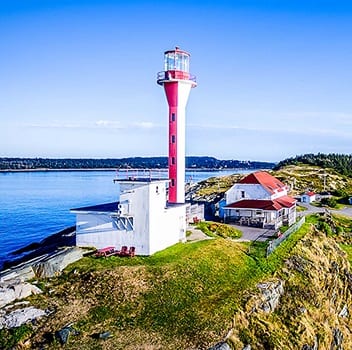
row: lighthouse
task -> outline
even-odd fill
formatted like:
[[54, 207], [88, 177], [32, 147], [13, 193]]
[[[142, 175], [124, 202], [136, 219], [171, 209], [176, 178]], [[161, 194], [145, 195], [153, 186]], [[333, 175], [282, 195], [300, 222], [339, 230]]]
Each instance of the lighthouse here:
[[169, 108], [168, 116], [169, 124], [168, 142], [169, 146], [168, 154], [169, 188], [168, 199], [169, 203], [185, 203], [185, 110], [191, 88], [197, 87], [195, 76], [191, 75], [189, 71], [190, 54], [176, 47], [174, 50], [169, 50], [164, 53], [164, 71], [158, 73], [157, 78], [157, 83], [163, 86], [165, 91]]

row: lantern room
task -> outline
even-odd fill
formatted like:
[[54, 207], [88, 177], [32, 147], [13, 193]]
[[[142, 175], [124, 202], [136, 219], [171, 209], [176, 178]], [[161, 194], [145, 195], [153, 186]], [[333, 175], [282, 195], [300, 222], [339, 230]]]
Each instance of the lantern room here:
[[190, 54], [186, 52], [181, 50], [177, 47], [176, 46], [175, 50], [166, 51], [164, 54], [164, 71], [181, 71], [189, 73], [189, 66]]
[[192, 83], [192, 87], [196, 87], [196, 77], [189, 73], [190, 59], [190, 54], [187, 52], [180, 49], [177, 47], [173, 50], [169, 50], [164, 53], [164, 71], [158, 73], [157, 82], [159, 85], [163, 85], [166, 81], [175, 80], [189, 80], [194, 83]]

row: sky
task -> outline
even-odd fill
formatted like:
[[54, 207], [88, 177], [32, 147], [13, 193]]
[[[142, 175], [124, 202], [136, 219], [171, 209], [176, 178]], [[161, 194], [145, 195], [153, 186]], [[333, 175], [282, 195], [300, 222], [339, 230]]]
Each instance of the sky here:
[[222, 159], [277, 161], [303, 153], [351, 153], [352, 129], [352, 2], [335, 0], [265, 0], [170, 1], [66, 0], [0, 0], [0, 157], [95, 158], [117, 158], [135, 156], [167, 156], [168, 108], [163, 88], [156, 84], [156, 73], [163, 70], [163, 52], [177, 46], [191, 53], [190, 71], [197, 77], [198, 86], [191, 91], [186, 111], [186, 154], [190, 156], [212, 156]]

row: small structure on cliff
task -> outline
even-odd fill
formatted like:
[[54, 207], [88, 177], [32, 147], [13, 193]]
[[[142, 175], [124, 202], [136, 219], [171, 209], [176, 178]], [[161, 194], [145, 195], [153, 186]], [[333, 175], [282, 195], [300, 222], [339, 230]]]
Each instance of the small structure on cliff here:
[[311, 191], [308, 191], [300, 195], [301, 202], [306, 203], [310, 203], [315, 201], [316, 199], [316, 193]]

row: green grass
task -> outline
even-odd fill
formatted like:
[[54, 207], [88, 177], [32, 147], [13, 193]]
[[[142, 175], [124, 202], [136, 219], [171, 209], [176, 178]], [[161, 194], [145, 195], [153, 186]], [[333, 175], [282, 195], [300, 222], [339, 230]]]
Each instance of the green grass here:
[[32, 325], [28, 325], [26, 324], [19, 327], [14, 328], [9, 330], [5, 329], [1, 329], [0, 332], [0, 349], [5, 349], [3, 350], [11, 349], [15, 348], [15, 347], [18, 343], [24, 339], [28, 338], [28, 337], [33, 331]]
[[205, 221], [198, 224], [197, 223], [197, 228], [201, 230], [202, 232], [211, 237], [233, 238], [234, 239], [239, 238], [242, 236], [242, 232], [232, 226], [224, 224], [213, 222], [209, 222]]
[[[53, 279], [51, 283], [55, 293], [35, 296], [33, 302], [66, 306], [68, 296], [76, 300], [89, 301], [87, 312], [82, 311], [76, 323], [81, 334], [69, 341], [79, 343], [82, 349], [93, 348], [97, 345], [91, 335], [98, 331], [109, 330], [115, 335], [111, 340], [106, 340], [106, 344], [114, 341], [121, 344], [126, 340], [126, 332], [129, 332], [129, 341], [136, 345], [144, 343], [145, 337], [152, 335], [157, 339], [161, 348], [166, 349], [185, 348], [189, 345], [193, 348], [206, 348], [215, 341], [223, 338], [231, 325], [233, 316], [238, 308], [245, 304], [244, 294], [254, 289], [258, 282], [270, 276], [282, 266], [298, 240], [304, 236], [316, 219], [310, 216], [300, 230], [294, 233], [273, 252], [270, 257], [266, 258], [266, 243], [258, 242], [252, 245], [248, 254], [249, 243], [242, 243], [220, 238], [192, 243], [178, 244], [148, 257], [137, 257], [130, 259], [115, 257], [97, 259], [93, 257], [86, 257], [68, 267], [62, 276]], [[59, 326], [50, 324], [48, 319], [46, 326], [53, 332]], [[121, 271], [128, 274], [137, 271], [136, 275], [130, 275], [126, 280]], [[51, 348], [56, 349], [60, 346], [52, 342]], [[75, 348], [73, 343], [69, 343], [66, 348]]]
[[352, 245], [342, 244], [343, 243], [339, 244], [340, 248], [346, 252], [348, 257], [349, 262], [350, 262], [351, 265], [352, 263]]
[[298, 212], [302, 212], [307, 210], [308, 209], [302, 206], [298, 205], [296, 207], [296, 211]]

